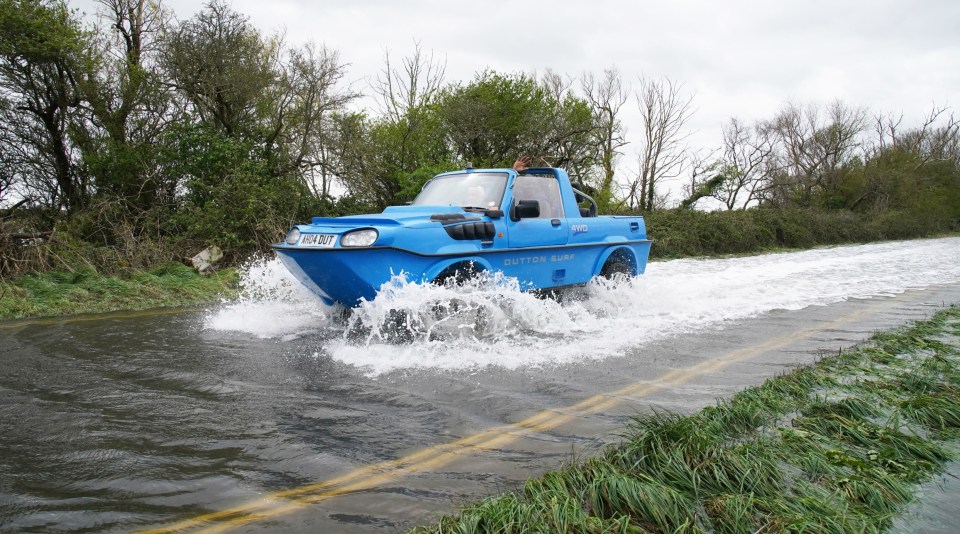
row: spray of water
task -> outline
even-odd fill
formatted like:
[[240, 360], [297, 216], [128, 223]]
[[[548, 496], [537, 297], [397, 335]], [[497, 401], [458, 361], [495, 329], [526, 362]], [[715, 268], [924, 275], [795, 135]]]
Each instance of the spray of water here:
[[373, 375], [410, 368], [459, 369], [496, 365], [509, 368], [557, 364], [621, 354], [626, 348], [692, 332], [779, 309], [797, 309], [855, 298], [869, 298], [937, 285], [960, 283], [960, 237], [931, 240], [896, 242], [729, 259], [683, 260], [650, 263], [646, 275], [627, 281], [597, 281], [577, 290], [561, 293], [558, 300], [520, 291], [517, 282], [497, 274], [472, 280], [461, 286], [410, 283], [402, 273], [384, 286], [374, 300], [361, 303], [344, 322], [339, 311], [324, 305], [292, 279], [277, 259], [260, 259], [244, 269], [242, 298], [210, 313], [205, 324], [210, 329], [239, 331], [254, 336], [284, 339], [323, 332], [324, 353]]
[[277, 258], [255, 257], [240, 267], [240, 289], [238, 298], [234, 301], [225, 303], [217, 310], [208, 314], [205, 320], [206, 328], [218, 331], [232, 331], [241, 332], [261, 338], [275, 338], [287, 340], [304, 335], [316, 334], [333, 325], [333, 318], [338, 316], [338, 310], [325, 305], [293, 277]]

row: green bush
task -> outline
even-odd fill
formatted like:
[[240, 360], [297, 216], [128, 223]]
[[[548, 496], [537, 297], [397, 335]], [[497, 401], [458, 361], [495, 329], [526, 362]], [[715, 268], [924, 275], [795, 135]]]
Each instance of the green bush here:
[[655, 258], [669, 258], [750, 253], [779, 248], [807, 248], [827, 245], [922, 237], [955, 230], [955, 225], [947, 218], [934, 213], [925, 216], [893, 210], [874, 217], [845, 210], [791, 209], [776, 209], [756, 208], [751, 210], [733, 211], [701, 212], [692, 210], [666, 210], [644, 213], [648, 236], [655, 241], [650, 255]]

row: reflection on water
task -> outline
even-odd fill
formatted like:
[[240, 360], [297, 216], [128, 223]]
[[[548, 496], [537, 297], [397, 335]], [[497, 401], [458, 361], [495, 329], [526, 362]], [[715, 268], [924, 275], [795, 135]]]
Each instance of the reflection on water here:
[[[249, 499], [250, 489], [288, 487], [327, 476], [351, 465], [361, 465], [395, 456], [399, 451], [437, 441], [438, 412], [419, 404], [411, 415], [409, 399], [394, 400], [397, 392], [370, 382], [336, 361], [313, 357], [324, 341], [317, 337], [287, 343], [202, 331], [199, 315], [190, 315], [24, 327], [2, 332], [0, 347], [0, 531], [99, 530], [126, 529], [135, 524], [155, 524], [176, 516], [209, 510], [210, 505]], [[405, 431], [383, 436], [383, 430], [402, 412]], [[373, 439], [377, 448], [358, 446]], [[355, 391], [362, 391], [362, 398], [350, 399]]]
[[910, 534], [921, 532], [928, 534], [952, 534], [958, 532], [957, 515], [960, 505], [960, 463], [954, 462], [949, 465], [945, 474], [922, 485], [916, 493], [916, 500], [910, 504], [902, 515], [894, 520], [891, 532], [898, 534]]

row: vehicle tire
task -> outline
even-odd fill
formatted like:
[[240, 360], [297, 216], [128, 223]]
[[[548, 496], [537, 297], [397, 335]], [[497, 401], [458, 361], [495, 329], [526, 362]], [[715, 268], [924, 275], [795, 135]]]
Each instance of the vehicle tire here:
[[600, 276], [606, 279], [629, 278], [633, 275], [632, 267], [627, 263], [618, 259], [609, 259], [604, 265], [600, 272]]
[[433, 283], [439, 285], [446, 285], [461, 286], [478, 275], [480, 271], [472, 261], [465, 263], [460, 263], [447, 268], [434, 279]]
[[[432, 282], [434, 285], [452, 287], [458, 287], [462, 286], [472, 278], [476, 276], [478, 272], [473, 263], [469, 262], [452, 265], [440, 273]], [[457, 299], [453, 299], [448, 302], [436, 304], [433, 308], [433, 312], [434, 318], [438, 319], [458, 313], [463, 306], [464, 303]]]

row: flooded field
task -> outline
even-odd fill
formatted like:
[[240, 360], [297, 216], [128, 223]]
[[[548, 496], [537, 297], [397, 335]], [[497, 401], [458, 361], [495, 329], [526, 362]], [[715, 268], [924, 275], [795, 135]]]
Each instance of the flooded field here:
[[[451, 509], [461, 499], [514, 487], [516, 482], [608, 441], [627, 416], [651, 405], [686, 412], [789, 367], [863, 339], [872, 331], [928, 315], [938, 306], [960, 301], [960, 237], [835, 248], [721, 260], [681, 260], [651, 263], [645, 276], [622, 284], [594, 284], [551, 301], [518, 291], [513, 281], [491, 278], [461, 288], [409, 285], [401, 277], [350, 315], [323, 305], [290, 280], [277, 261], [264, 260], [247, 267], [243, 299], [199, 312], [125, 314], [0, 324], [0, 530], [13, 532], [62, 530], [123, 531], [179, 525], [190, 528], [207, 526], [206, 515], [266, 498], [267, 519], [237, 522], [243, 530], [392, 532]], [[345, 496], [328, 495], [287, 510], [284, 493], [306, 487], [531, 417], [545, 409], [562, 411], [596, 395], [625, 390], [620, 403], [560, 425], [550, 423], [468, 459], [466, 454], [419, 468], [414, 476], [367, 478], [381, 482]], [[643, 393], [633, 384], [657, 384], [667, 374], [736, 353], [726, 364]]]

